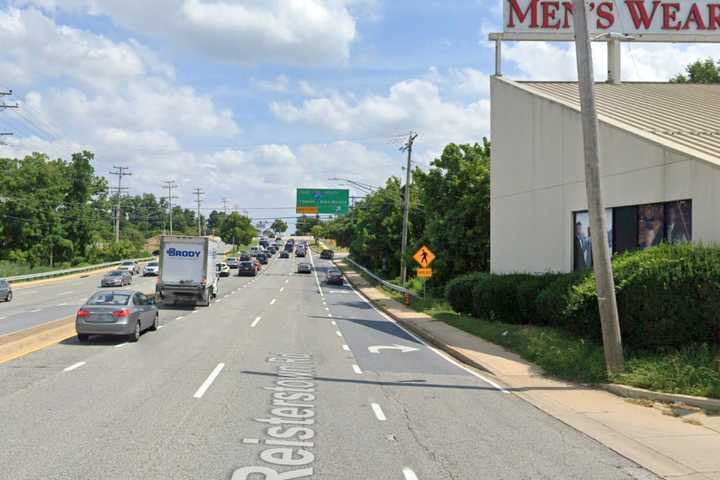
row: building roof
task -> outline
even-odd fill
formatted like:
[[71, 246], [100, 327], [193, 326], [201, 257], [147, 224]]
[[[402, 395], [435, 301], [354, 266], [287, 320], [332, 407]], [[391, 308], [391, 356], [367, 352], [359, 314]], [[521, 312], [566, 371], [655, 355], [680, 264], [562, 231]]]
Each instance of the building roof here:
[[[653, 83], [625, 83], [617, 85], [602, 83], [596, 83], [596, 101], [600, 120], [624, 128], [685, 153], [720, 165], [720, 85]], [[577, 110], [580, 108], [577, 82], [518, 82], [534, 93]]]

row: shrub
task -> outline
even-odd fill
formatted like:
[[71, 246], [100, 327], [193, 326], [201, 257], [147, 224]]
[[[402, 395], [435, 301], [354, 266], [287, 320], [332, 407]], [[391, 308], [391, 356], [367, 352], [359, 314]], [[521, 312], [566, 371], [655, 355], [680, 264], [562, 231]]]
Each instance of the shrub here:
[[539, 293], [536, 300], [537, 320], [537, 324], [566, 327], [566, 313], [572, 289], [587, 276], [590, 272], [581, 272], [583, 273], [560, 274], [556, 275]]
[[538, 323], [537, 298], [547, 285], [558, 276], [554, 274], [535, 275], [525, 274], [512, 274], [508, 275], [491, 275], [483, 282], [476, 284], [473, 295], [474, 316], [511, 323], [524, 324]]
[[445, 296], [454, 311], [465, 314], [473, 314], [473, 287], [484, 278], [490, 275], [486, 273], [472, 273], [457, 277], [450, 281], [447, 286], [445, 292]]
[[[624, 344], [632, 347], [644, 349], [657, 349], [661, 347], [674, 347], [697, 343], [720, 344], [720, 248], [684, 244], [680, 245], [667, 245], [626, 254], [613, 260], [619, 314]], [[589, 274], [570, 291], [567, 308], [565, 312], [566, 327], [572, 332], [582, 334], [588, 333], [597, 339], [601, 339], [601, 331], [594, 277]]]

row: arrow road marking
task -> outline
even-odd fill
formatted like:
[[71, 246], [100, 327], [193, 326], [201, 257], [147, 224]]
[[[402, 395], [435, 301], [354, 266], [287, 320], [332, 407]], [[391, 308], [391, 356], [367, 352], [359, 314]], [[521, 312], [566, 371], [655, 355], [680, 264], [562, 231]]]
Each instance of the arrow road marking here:
[[397, 350], [403, 353], [407, 353], [420, 350], [419, 349], [412, 347], [395, 344], [391, 346], [374, 346], [368, 347], [369, 353], [379, 354], [381, 350]]

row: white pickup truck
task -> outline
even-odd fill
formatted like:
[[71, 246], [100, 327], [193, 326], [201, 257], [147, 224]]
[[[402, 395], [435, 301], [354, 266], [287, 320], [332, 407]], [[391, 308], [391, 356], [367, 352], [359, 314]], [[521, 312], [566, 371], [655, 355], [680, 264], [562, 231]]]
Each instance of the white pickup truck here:
[[156, 288], [156, 292], [163, 303], [189, 303], [202, 306], [208, 306], [212, 298], [216, 298], [218, 291], [218, 275], [216, 270], [218, 241], [208, 237], [180, 236], [162, 236], [160, 243], [160, 274]]

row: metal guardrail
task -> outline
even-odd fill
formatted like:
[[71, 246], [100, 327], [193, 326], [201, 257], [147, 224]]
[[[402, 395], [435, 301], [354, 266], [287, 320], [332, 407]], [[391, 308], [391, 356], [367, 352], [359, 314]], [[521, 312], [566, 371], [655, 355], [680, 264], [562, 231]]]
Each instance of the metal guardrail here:
[[369, 270], [363, 266], [359, 264], [348, 256], [344, 258], [349, 262], [355, 267], [359, 269], [364, 273], [369, 276], [373, 279], [387, 288], [398, 292], [403, 294], [407, 294], [417, 299], [422, 297], [415, 293], [410, 290], [394, 284], [383, 279], [379, 277]]
[[[115, 262], [110, 262], [83, 267], [79, 267], [68, 269], [53, 271], [14, 276], [5, 278], [8, 282], [13, 283], [32, 280], [36, 280], [48, 278], [52, 278], [71, 274], [97, 270], [108, 267], [121, 264], [123, 261], [117, 261]], [[146, 258], [131, 259], [137, 261], [148, 261], [154, 259], [154, 257], [144, 257]]]

